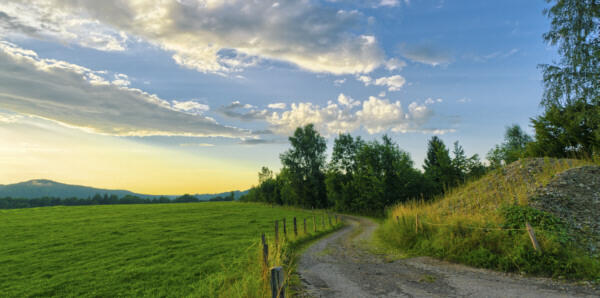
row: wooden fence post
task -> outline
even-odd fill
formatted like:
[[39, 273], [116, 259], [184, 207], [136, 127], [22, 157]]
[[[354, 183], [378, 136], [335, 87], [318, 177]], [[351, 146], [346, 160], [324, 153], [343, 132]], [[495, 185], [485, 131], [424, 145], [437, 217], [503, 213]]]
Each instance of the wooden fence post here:
[[284, 238], [286, 238], [287, 234], [286, 224], [286, 220], [287, 219], [283, 218], [283, 230]]
[[526, 223], [526, 227], [533, 246], [535, 250], [541, 252], [541, 248], [535, 236], [534, 231], [531, 225], [527, 222]]
[[415, 230], [417, 234], [418, 232], [419, 222], [418, 218], [418, 214], [416, 214], [415, 217], [415, 222], [416, 226]]
[[296, 217], [293, 217], [293, 218], [294, 234], [296, 238], [298, 236], [297, 227], [297, 222]]
[[313, 213], [313, 229], [316, 234], [317, 228], [316, 217]]
[[265, 269], [268, 268], [268, 244], [264, 243], [263, 246], [263, 257], [265, 268]]
[[307, 233], [306, 218], [303, 219], [304, 234], [308, 234]]
[[275, 241], [276, 245], [278, 244], [279, 240], [279, 227], [278, 220], [275, 220]]
[[271, 282], [272, 298], [285, 298], [284, 279], [284, 272], [282, 267], [278, 266], [279, 267], [275, 267], [271, 268]]
[[396, 216], [397, 221], [398, 225], [400, 223], [399, 220], [399, 216]]
[[322, 225], [323, 231], [325, 228], [325, 216], [326, 215], [322, 214]]

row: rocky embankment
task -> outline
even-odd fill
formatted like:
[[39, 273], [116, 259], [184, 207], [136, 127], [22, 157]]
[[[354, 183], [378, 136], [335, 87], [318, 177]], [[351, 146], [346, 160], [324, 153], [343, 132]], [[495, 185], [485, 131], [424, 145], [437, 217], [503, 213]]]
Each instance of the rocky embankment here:
[[537, 189], [529, 199], [530, 206], [551, 213], [565, 221], [568, 224], [571, 234], [576, 236], [579, 243], [593, 255], [600, 254], [600, 166], [584, 166], [566, 170], [554, 176], [551, 181], [544, 186]]

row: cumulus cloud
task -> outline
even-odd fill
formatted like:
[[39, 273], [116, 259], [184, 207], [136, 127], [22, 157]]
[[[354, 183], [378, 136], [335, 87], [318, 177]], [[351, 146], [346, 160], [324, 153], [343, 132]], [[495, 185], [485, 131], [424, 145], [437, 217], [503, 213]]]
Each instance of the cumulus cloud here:
[[275, 133], [286, 135], [291, 133], [299, 126], [303, 126], [310, 123], [314, 124], [321, 133], [328, 136], [352, 131], [362, 128], [371, 134], [387, 131], [404, 133], [413, 132], [431, 133], [435, 132], [439, 134], [453, 131], [453, 129], [429, 127], [430, 121], [433, 116], [433, 111], [425, 104], [411, 103], [404, 109], [400, 101], [393, 101], [372, 96], [363, 102], [357, 101], [341, 93], [335, 103], [331, 101], [324, 107], [310, 103], [293, 103], [288, 111], [274, 112], [266, 119]]
[[355, 106], [359, 106], [361, 103], [348, 96], [347, 96], [342, 93], [340, 93], [337, 99], [338, 103], [342, 105], [343, 106], [349, 107], [351, 108]]
[[[236, 0], [166, 1], [107, 0], [101, 1], [50, 0], [10, 1], [0, 3], [0, 11], [3, 15], [0, 25], [3, 34], [17, 30], [22, 34], [33, 36], [43, 35], [66, 42], [103, 50], [124, 50], [129, 37], [146, 41], [173, 53], [173, 58], [178, 64], [203, 72], [226, 73], [254, 65], [261, 59], [272, 59], [287, 62], [309, 71], [342, 74], [368, 73], [384, 63], [385, 57], [374, 36], [362, 33], [355, 30], [365, 16], [355, 10], [338, 10], [314, 1], [280, 1], [264, 0], [258, 1]], [[396, 1], [384, 0], [381, 4], [391, 5]]]
[[286, 103], [281, 103], [281, 102], [279, 103], [273, 103], [268, 105], [268, 108], [275, 109], [285, 109], [287, 107]]
[[388, 89], [388, 91], [399, 91], [401, 88], [406, 82], [406, 81], [402, 76], [398, 75], [394, 75], [394, 76], [387, 77], [383, 77], [376, 79], [374, 84], [378, 86], [386, 86]]
[[381, 86], [387, 87], [388, 91], [399, 91], [403, 87], [406, 82], [405, 78], [400, 75], [395, 75], [387, 77], [382, 77], [375, 79], [371, 77], [365, 75], [361, 75], [356, 77], [357, 80], [361, 82], [366, 86], [372, 85]]
[[[219, 124], [213, 119], [179, 111], [184, 108], [195, 109], [188, 103], [166, 101], [155, 95], [108, 80], [104, 71], [96, 71], [64, 61], [40, 58], [36, 53], [6, 42], [0, 42], [0, 109], [57, 121], [62, 124], [98, 133], [122, 136], [171, 135], [245, 137], [249, 132]], [[123, 80], [125, 76], [117, 76]]]

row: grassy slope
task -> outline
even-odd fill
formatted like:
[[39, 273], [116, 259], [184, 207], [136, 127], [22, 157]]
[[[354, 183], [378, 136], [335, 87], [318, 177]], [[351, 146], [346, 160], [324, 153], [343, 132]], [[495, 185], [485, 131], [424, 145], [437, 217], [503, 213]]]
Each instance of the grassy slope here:
[[[564, 225], [551, 216], [538, 212], [527, 207], [528, 198], [537, 187], [547, 184], [554, 175], [567, 169], [593, 163], [589, 161], [574, 160], [534, 159], [521, 161], [490, 173], [477, 181], [471, 182], [451, 191], [445, 196], [430, 203], [412, 202], [396, 206], [390, 210], [389, 216], [378, 232], [379, 238], [387, 244], [390, 249], [399, 249], [411, 255], [427, 255], [475, 266], [505, 271], [514, 271], [551, 276], [563, 276], [571, 278], [600, 279], [600, 259], [588, 257], [569, 245], [569, 238], [564, 232]], [[525, 221], [530, 221], [536, 230], [544, 252], [542, 255], [533, 251], [530, 240], [524, 230], [507, 230], [506, 228], [523, 229]], [[417, 233], [415, 219], [417, 213], [421, 223]]]
[[251, 276], [247, 271], [253, 268], [259, 260], [255, 257], [261, 232], [266, 232], [269, 239], [273, 236], [273, 221], [284, 217], [288, 219], [288, 235], [292, 234], [291, 217], [307, 218], [308, 224], [312, 229], [312, 216], [310, 212], [297, 209], [269, 207], [263, 204], [221, 203], [145, 205], [127, 205], [56, 207], [10, 210], [0, 210], [2, 240], [0, 244], [0, 291], [5, 297], [46, 296], [206, 296], [212, 297], [234, 293], [248, 295], [260, 294], [262, 281], [260, 276]]

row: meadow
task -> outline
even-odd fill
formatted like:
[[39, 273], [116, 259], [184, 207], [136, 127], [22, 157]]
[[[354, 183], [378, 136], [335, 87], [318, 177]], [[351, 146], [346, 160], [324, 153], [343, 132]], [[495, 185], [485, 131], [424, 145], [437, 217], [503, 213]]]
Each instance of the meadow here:
[[[299, 233], [303, 234], [302, 219], [306, 218], [309, 232], [304, 238], [313, 237], [320, 233], [312, 234], [312, 213], [307, 210], [269, 206], [263, 204], [224, 202], [220, 203], [191, 203], [156, 205], [116, 205], [32, 208], [28, 209], [0, 210], [0, 235], [0, 291], [3, 297], [59, 296], [66, 297], [168, 296], [172, 297], [261, 296], [264, 291], [259, 253], [260, 234], [266, 232], [268, 241], [272, 242], [274, 234], [274, 221], [287, 218], [287, 235], [293, 241], [292, 218], [297, 216]], [[318, 229], [322, 232], [321, 218], [317, 215]], [[280, 221], [280, 234], [284, 230]]]

